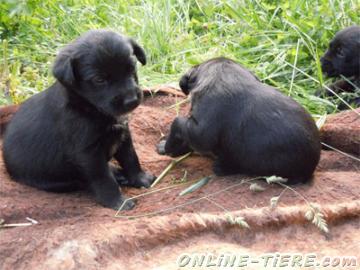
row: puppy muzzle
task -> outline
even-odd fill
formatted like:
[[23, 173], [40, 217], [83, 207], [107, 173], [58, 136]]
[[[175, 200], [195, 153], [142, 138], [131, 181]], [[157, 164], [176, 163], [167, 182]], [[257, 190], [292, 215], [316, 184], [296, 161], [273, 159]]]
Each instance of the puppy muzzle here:
[[130, 111], [136, 108], [140, 103], [140, 99], [136, 96], [128, 98], [126, 98], [123, 103], [123, 106], [126, 111]]
[[332, 64], [332, 62], [327, 59], [323, 57], [320, 60], [321, 64], [321, 68], [324, 73], [326, 73], [326, 75], [330, 77], [338, 75]]
[[117, 107], [120, 109], [121, 107], [121, 111], [126, 112], [132, 111], [134, 109], [141, 103], [142, 98], [142, 94], [141, 90], [136, 90], [134, 94], [125, 96], [121, 95], [117, 96], [111, 101], [112, 105]]

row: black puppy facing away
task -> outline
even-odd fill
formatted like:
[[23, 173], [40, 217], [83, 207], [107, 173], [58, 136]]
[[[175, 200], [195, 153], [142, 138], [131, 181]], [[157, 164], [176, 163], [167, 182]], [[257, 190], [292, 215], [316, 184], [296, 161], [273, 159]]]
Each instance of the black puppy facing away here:
[[[345, 92], [352, 93], [350, 97], [345, 99], [347, 102], [358, 107], [360, 106], [360, 26], [350, 26], [338, 32], [330, 43], [328, 49], [321, 59], [322, 69], [329, 77], [338, 77], [342, 75], [348, 78], [351, 83], [343, 79], [335, 82], [328, 87], [337, 93]], [[323, 89], [323, 93], [328, 96], [332, 96], [333, 94]], [[339, 109], [348, 109], [342, 103]]]
[[[67, 46], [59, 53], [53, 68], [53, 73], [57, 81], [49, 88], [24, 102], [9, 124], [4, 137], [3, 154], [6, 167], [12, 178], [19, 182], [47, 191], [62, 192], [80, 189], [91, 189], [99, 203], [107, 207], [118, 209], [124, 200], [118, 185], [124, 184], [136, 187], [148, 187], [154, 179], [152, 175], [145, 173], [140, 167], [137, 155], [134, 149], [128, 126], [126, 114], [139, 105], [143, 94], [138, 86], [136, 71], [137, 58], [142, 64], [146, 64], [146, 57], [142, 48], [133, 40], [110, 31], [102, 30], [95, 30], [88, 32]], [[108, 162], [113, 156], [123, 168], [109, 166]], [[125, 208], [129, 209], [134, 206], [134, 202], [129, 201]]]
[[190, 69], [180, 80], [180, 87], [185, 94], [191, 94], [191, 111], [189, 117], [177, 117], [172, 124], [170, 133], [166, 140], [159, 143], [157, 152], [175, 156], [193, 150], [215, 156], [214, 171], [217, 175], [224, 175], [240, 173], [252, 175], [266, 176], [273, 175], [281, 176], [289, 179], [288, 183], [294, 184], [310, 180], [319, 160], [321, 147], [318, 130], [312, 118], [298, 103], [271, 87], [262, 83], [250, 72], [230, 59], [222, 58], [216, 58], [203, 63]]

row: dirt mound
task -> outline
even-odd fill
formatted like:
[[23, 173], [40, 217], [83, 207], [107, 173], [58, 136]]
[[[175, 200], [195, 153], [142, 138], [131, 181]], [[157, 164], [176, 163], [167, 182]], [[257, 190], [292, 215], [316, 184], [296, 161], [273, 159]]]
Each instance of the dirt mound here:
[[356, 108], [355, 112], [350, 110], [339, 113], [334, 115], [330, 115], [327, 119], [324, 126], [321, 129], [321, 138], [323, 142], [343, 151], [354, 154], [360, 157], [360, 137], [359, 133], [360, 129], [360, 108]]
[[[155, 215], [135, 218], [115, 217], [115, 211], [98, 206], [89, 195], [83, 192], [67, 194], [54, 194], [33, 189], [10, 180], [0, 158], [0, 218], [5, 220], [5, 224], [30, 222], [25, 219], [29, 217], [39, 222], [35, 225], [0, 229], [0, 269], [177, 269], [177, 258], [184, 253], [211, 253], [218, 256], [223, 253], [244, 254], [254, 257], [270, 252], [316, 253], [319, 258], [323, 256], [358, 256], [360, 252], [360, 162], [333, 151], [322, 151], [321, 160], [311, 184], [293, 187], [299, 192], [322, 210], [329, 226], [329, 234], [324, 234], [304, 217], [310, 206], [291, 191], [277, 185], [268, 185], [262, 181], [254, 181], [266, 190], [262, 192], [252, 192], [249, 187], [252, 182], [240, 184], [242, 179], [250, 179], [245, 176], [215, 177], [203, 188], [184, 196], [179, 196], [180, 192], [191, 184], [179, 181], [186, 175], [189, 182], [212, 174], [210, 159], [194, 155], [177, 165], [156, 187], [149, 189], [123, 188], [124, 193], [129, 197], [162, 188], [163, 190], [138, 198], [136, 209], [119, 214], [127, 216], [147, 215], [160, 210], [170, 209]], [[157, 96], [147, 98], [142, 106], [136, 109], [131, 118], [131, 127], [135, 146], [144, 168], [159, 175], [172, 159], [168, 157], [157, 155], [154, 147], [163, 134], [167, 133], [171, 122], [177, 113], [184, 114], [188, 111], [188, 104], [184, 103], [180, 106], [172, 106], [184, 98], [171, 96]], [[270, 200], [282, 194], [275, 209], [270, 208]], [[242, 217], [246, 223], [233, 224], [236, 217]], [[264, 269], [258, 264], [253, 264], [249, 269]], [[335, 139], [331, 145], [339, 145]]]

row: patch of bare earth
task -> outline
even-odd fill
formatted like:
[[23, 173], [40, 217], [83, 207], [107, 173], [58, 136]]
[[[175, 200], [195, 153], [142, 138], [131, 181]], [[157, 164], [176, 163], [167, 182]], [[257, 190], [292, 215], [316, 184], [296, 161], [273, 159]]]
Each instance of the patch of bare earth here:
[[[219, 255], [225, 253], [246, 254], [253, 257], [272, 252], [316, 253], [318, 257], [327, 256], [357, 256], [359, 268], [360, 259], [360, 162], [333, 151], [322, 151], [321, 160], [311, 184], [294, 187], [311, 202], [320, 205], [329, 226], [329, 234], [324, 234], [304, 217], [308, 207], [304, 201], [289, 190], [284, 192], [275, 210], [270, 208], [270, 199], [280, 194], [284, 188], [276, 185], [269, 186], [261, 181], [256, 182], [266, 188], [264, 192], [255, 193], [249, 190], [249, 184], [239, 185], [210, 197], [211, 201], [203, 199], [186, 206], [152, 216], [132, 219], [114, 217], [115, 211], [98, 206], [88, 193], [82, 192], [66, 194], [57, 194], [40, 191], [11, 181], [6, 171], [2, 159], [0, 159], [0, 217], [6, 224], [27, 222], [26, 217], [37, 220], [40, 224], [24, 227], [0, 228], [0, 269], [167, 269], [178, 269], [176, 261], [180, 254], [206, 252]], [[156, 154], [155, 147], [162, 135], [167, 133], [170, 125], [176, 114], [176, 108], [167, 108], [183, 98], [171, 95], [148, 97], [142, 105], [133, 112], [131, 119], [131, 128], [137, 150], [143, 167], [158, 176], [172, 159]], [[168, 189], [138, 198], [136, 209], [120, 214], [127, 215], [140, 215], [176, 206], [218, 191], [240, 182], [245, 176], [237, 175], [229, 177], [215, 177], [205, 186], [199, 190], [184, 196], [177, 196], [188, 184]], [[171, 186], [184, 175], [186, 169], [188, 180], [195, 180], [211, 174], [211, 159], [194, 155], [180, 164], [155, 187], [149, 190], [143, 189], [123, 188], [123, 192], [128, 196], [138, 195], [148, 191]], [[337, 130], [339, 135], [336, 140], [327, 133], [328, 125], [343, 125], [341, 120], [325, 123], [322, 136], [336, 146], [342, 146], [343, 150], [360, 146], [358, 138], [360, 130], [359, 117], [351, 111], [352, 116], [346, 116], [348, 129]], [[220, 205], [235, 217], [240, 216], [249, 224], [250, 229], [230, 224], [223, 209], [216, 205]], [[187, 104], [181, 106], [180, 114], [186, 114], [189, 108]], [[245, 269], [264, 269], [259, 263]], [[343, 143], [343, 138], [348, 138], [344, 149]], [[351, 128], [351, 134], [345, 134]], [[214, 267], [205, 269], [218, 269]]]

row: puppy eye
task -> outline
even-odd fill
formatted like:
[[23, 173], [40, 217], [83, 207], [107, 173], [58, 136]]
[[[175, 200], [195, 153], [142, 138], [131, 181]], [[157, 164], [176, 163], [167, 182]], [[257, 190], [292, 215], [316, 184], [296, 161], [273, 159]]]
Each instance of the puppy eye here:
[[106, 81], [103, 77], [97, 76], [96, 76], [92, 79], [93, 83], [98, 84], [102, 84], [106, 83]]
[[338, 56], [343, 57], [345, 56], [345, 53], [342, 47], [338, 47], [336, 53]]
[[196, 78], [197, 80], [196, 76], [190, 76], [187, 82], [187, 84], [189, 88], [193, 88], [193, 87], [196, 82]]
[[191, 76], [188, 80], [188, 83], [194, 83], [196, 81], [196, 77], [195, 76]]

